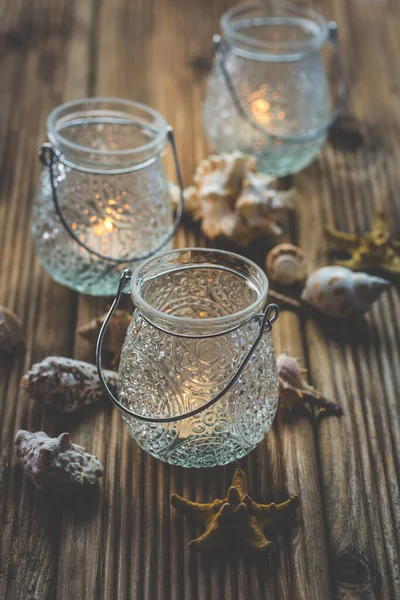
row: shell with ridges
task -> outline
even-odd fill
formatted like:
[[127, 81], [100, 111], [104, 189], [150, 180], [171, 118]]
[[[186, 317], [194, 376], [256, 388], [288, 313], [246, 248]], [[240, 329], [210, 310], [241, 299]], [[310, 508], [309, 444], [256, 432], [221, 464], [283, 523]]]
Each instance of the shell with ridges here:
[[[287, 209], [292, 207], [292, 193], [277, 191], [271, 188], [272, 177], [256, 172], [256, 160], [239, 152], [210, 156], [200, 162], [193, 177], [193, 185], [185, 189], [185, 212], [190, 213], [195, 221], [201, 221], [202, 232], [210, 239], [224, 237], [242, 246], [263, 235], [279, 236], [283, 233], [278, 221]], [[179, 199], [179, 189], [175, 186], [171, 186], [172, 195], [175, 205]]]
[[243, 181], [247, 172], [250, 168], [254, 169], [255, 165], [254, 160], [239, 152], [235, 152], [216, 155], [211, 155], [199, 163], [193, 178], [194, 185], [196, 192], [199, 197], [237, 197], [241, 190]]
[[[30, 396], [41, 404], [55, 408], [61, 412], [66, 413], [73, 412], [90, 404], [105, 399], [107, 395], [99, 379], [96, 366], [86, 362], [64, 357], [48, 357], [41, 362], [34, 364], [30, 370], [24, 375], [21, 381], [22, 387], [26, 389]], [[115, 371], [104, 370], [105, 377], [110, 388], [116, 394], [118, 379], [118, 375]]]
[[326, 398], [317, 390], [313, 387], [309, 385], [302, 375], [307, 371], [301, 368], [299, 361], [295, 358], [284, 353], [277, 356], [277, 365], [279, 384], [279, 404], [285, 408], [292, 409], [300, 404], [309, 404], [339, 416], [343, 414], [342, 409], [337, 404]]
[[51, 438], [44, 432], [31, 433], [21, 429], [16, 435], [15, 441], [17, 456], [22, 463], [26, 474], [38, 489], [53, 489], [57, 492], [64, 491], [68, 488], [79, 487], [96, 483], [97, 479], [103, 475], [103, 468], [100, 462], [96, 457], [85, 451], [83, 447], [72, 443], [68, 433], [63, 433], [56, 438]]
[[302, 283], [306, 280], [307, 274], [307, 265], [305, 256], [302, 250], [296, 246], [288, 243], [276, 245], [268, 254], [266, 260], [266, 269], [270, 280], [282, 285], [292, 285], [298, 283]]
[[327, 266], [317, 270], [308, 277], [301, 298], [308, 303], [327, 315], [339, 318], [351, 318], [362, 314], [368, 310], [372, 304], [389, 286], [389, 282], [381, 278], [372, 276], [362, 272], [354, 272], [347, 268], [338, 266]]
[[12, 353], [14, 351], [24, 346], [24, 337], [20, 320], [12, 311], [4, 307], [0, 306], [0, 352]]

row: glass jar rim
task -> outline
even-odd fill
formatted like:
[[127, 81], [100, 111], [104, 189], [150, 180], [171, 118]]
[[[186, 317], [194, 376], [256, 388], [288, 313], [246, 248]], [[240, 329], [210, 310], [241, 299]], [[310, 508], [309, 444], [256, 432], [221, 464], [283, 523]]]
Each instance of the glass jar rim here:
[[[222, 31], [227, 40], [239, 49], [241, 55], [250, 58], [252, 53], [264, 60], [279, 61], [291, 58], [292, 60], [301, 58], [309, 53], [321, 48], [329, 36], [329, 23], [324, 17], [314, 10], [289, 2], [280, 2], [272, 7], [273, 13], [268, 5], [259, 3], [246, 2], [234, 6], [227, 10], [220, 18], [220, 23]], [[265, 12], [264, 18], [275, 20], [276, 24], [283, 24], [285, 17], [297, 18], [304, 27], [308, 24], [308, 30], [314, 34], [310, 39], [293, 41], [265, 41], [241, 32], [237, 25], [241, 23], [248, 23], [247, 27], [251, 25], [260, 25], [262, 17], [248, 16], [253, 11], [260, 11]], [[240, 21], [237, 17], [243, 17]]]
[[[87, 98], [76, 99], [62, 104], [53, 109], [49, 115], [46, 122], [48, 138], [56, 147], [65, 147], [71, 150], [100, 157], [125, 157], [147, 153], [153, 151], [155, 155], [164, 145], [167, 135], [167, 131], [168, 125], [166, 121], [158, 111], [144, 104], [134, 101], [125, 99], [110, 97], [85, 97]], [[69, 117], [73, 116], [77, 108], [81, 106], [81, 112], [85, 110], [85, 106], [97, 105], [110, 104], [109, 110], [105, 108], [101, 111], [104, 117], [106, 114], [123, 116], [134, 117], [133, 110], [142, 111], [154, 120], [154, 124], [150, 127], [148, 124], [147, 128], [155, 133], [154, 137], [151, 141], [133, 148], [128, 148], [112, 150], [104, 150], [78, 144], [70, 140], [60, 133], [56, 126], [60, 123], [60, 117], [66, 110]], [[92, 108], [93, 111], [97, 110]]]
[[[180, 248], [151, 258], [140, 264], [135, 270], [132, 275], [130, 287], [131, 295], [134, 304], [151, 322], [160, 321], [173, 327], [189, 324], [191, 329], [197, 330], [217, 328], [227, 329], [232, 322], [246, 322], [263, 310], [267, 300], [269, 285], [268, 279], [265, 273], [256, 263], [245, 257], [232, 252], [216, 249], [196, 247], [192, 248]], [[167, 260], [189, 252], [196, 253], [213, 258], [221, 257], [227, 260], [238, 261], [248, 268], [253, 269], [259, 278], [260, 282], [258, 290], [258, 297], [246, 307], [238, 311], [222, 316], [201, 318], [183, 317], [166, 313], [154, 307], [145, 300], [140, 292], [141, 288], [141, 273], [153, 263], [163, 259]], [[212, 266], [218, 270], [218, 263], [204, 262], [204, 268]], [[240, 277], [245, 277], [239, 271], [232, 270], [230, 271]], [[167, 267], [160, 273], [159, 277], [169, 272]], [[193, 267], [197, 266], [193, 262]]]

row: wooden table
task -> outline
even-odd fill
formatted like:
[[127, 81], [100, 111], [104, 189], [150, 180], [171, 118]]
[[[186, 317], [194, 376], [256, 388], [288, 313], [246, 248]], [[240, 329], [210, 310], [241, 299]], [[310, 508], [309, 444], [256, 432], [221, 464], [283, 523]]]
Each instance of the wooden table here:
[[[30, 365], [52, 354], [94, 359], [87, 345], [75, 336], [75, 325], [103, 312], [108, 301], [80, 296], [54, 283], [36, 260], [31, 239], [31, 209], [41, 170], [36, 153], [45, 136], [45, 119], [50, 110], [62, 101], [92, 95], [120, 96], [148, 103], [163, 113], [175, 129], [185, 180], [189, 183], [196, 163], [207, 154], [200, 114], [204, 85], [212, 56], [211, 37], [218, 29], [218, 16], [230, 5], [230, 0], [40, 0], [32, 2], [9, 1], [1, 3], [0, 38], [0, 171], [0, 302], [16, 311], [22, 318], [28, 342], [26, 354], [0, 362], [0, 537], [0, 598], [7, 600], [169, 599], [173, 600], [346, 599], [384, 600], [400, 598], [399, 532], [400, 508], [398, 482], [400, 455], [399, 401], [400, 391], [399, 345], [400, 333], [398, 292], [394, 286], [374, 306], [362, 327], [332, 325], [284, 311], [274, 332], [276, 349], [302, 358], [313, 384], [343, 407], [345, 417], [316, 419], [312, 412], [277, 418], [264, 443], [240, 463], [248, 475], [252, 497], [265, 501], [298, 492], [302, 503], [294, 528], [276, 539], [278, 551], [259, 560], [244, 556], [227, 558], [194, 554], [186, 548], [197, 527], [177, 516], [168, 501], [172, 491], [197, 500], [209, 500], [225, 494], [234, 466], [200, 472], [169, 467], [143, 453], [130, 438], [117, 410], [105, 407], [82, 418], [58, 418], [29, 401], [19, 387], [20, 377]], [[330, 141], [312, 166], [293, 179], [300, 196], [292, 239], [301, 244], [313, 266], [327, 263], [323, 226], [329, 223], [351, 232], [367, 231], [376, 209], [382, 207], [390, 220], [393, 235], [400, 239], [400, 6], [392, 0], [321, 0], [309, 3], [340, 25], [340, 43], [349, 89], [347, 127], [335, 125]], [[55, 504], [37, 491], [15, 466], [14, 435], [21, 428], [56, 435], [68, 429], [74, 440], [98, 455], [106, 470], [94, 505], [72, 507]], [[194, 229], [180, 229], [175, 241], [178, 246], [207, 243]]]

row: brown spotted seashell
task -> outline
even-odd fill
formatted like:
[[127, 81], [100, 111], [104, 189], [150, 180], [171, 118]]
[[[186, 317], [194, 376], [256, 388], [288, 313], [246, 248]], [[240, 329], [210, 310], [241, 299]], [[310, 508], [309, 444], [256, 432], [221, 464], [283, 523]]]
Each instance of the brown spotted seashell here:
[[339, 266], [327, 266], [317, 270], [308, 277], [301, 297], [303, 301], [313, 306], [329, 316], [346, 319], [361, 315], [369, 309], [372, 304], [390, 284], [384, 279], [361, 272], [354, 272], [347, 268]]
[[0, 352], [11, 353], [24, 346], [24, 337], [20, 320], [13, 312], [6, 308], [0, 306]]
[[96, 457], [85, 451], [83, 447], [72, 443], [68, 433], [63, 433], [56, 438], [51, 438], [41, 431], [32, 433], [21, 429], [16, 435], [15, 441], [17, 456], [21, 462], [27, 475], [38, 489], [51, 490], [58, 494], [68, 490], [94, 484], [103, 474], [103, 468], [100, 462]]
[[298, 283], [304, 283], [307, 277], [307, 265], [305, 255], [301, 249], [294, 245], [287, 243], [276, 245], [268, 254], [266, 260], [266, 268], [268, 276], [272, 281], [282, 285], [292, 285]]
[[[86, 362], [64, 357], [48, 357], [39, 363], [34, 364], [21, 380], [21, 386], [26, 389], [30, 397], [43, 405], [54, 408], [63, 413], [70, 413], [107, 398], [107, 394], [99, 378], [96, 366]], [[110, 370], [103, 370], [106, 380], [113, 393], [117, 392], [118, 374]]]

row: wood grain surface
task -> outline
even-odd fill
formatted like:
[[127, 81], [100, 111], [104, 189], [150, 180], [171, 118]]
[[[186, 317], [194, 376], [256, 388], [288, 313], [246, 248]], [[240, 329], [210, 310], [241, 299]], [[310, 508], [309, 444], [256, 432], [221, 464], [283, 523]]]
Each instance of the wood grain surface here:
[[[201, 501], [224, 496], [236, 465], [201, 471], [172, 468], [143, 453], [130, 438], [118, 412], [110, 406], [88, 412], [82, 417], [56, 417], [28, 400], [19, 387], [20, 377], [31, 364], [53, 354], [93, 360], [92, 349], [74, 334], [76, 326], [106, 310], [107, 300], [80, 296], [52, 281], [35, 258], [31, 237], [31, 210], [41, 171], [36, 152], [45, 136], [45, 118], [52, 108], [63, 101], [90, 95], [120, 96], [144, 102], [159, 110], [175, 128], [185, 182], [189, 184], [196, 163], [208, 153], [200, 121], [204, 85], [212, 60], [211, 35], [219, 30], [218, 16], [233, 3], [227, 0], [0, 0], [0, 303], [16, 311], [21, 317], [28, 342], [26, 353], [10, 358], [0, 357], [0, 598], [7, 600], [288, 600], [400, 600], [400, 500], [399, 496], [400, 450], [399, 403], [400, 393], [400, 302], [396, 285], [378, 301], [362, 324], [341, 325], [284, 311], [273, 333], [276, 349], [299, 357], [308, 368], [311, 383], [344, 408], [344, 418], [318, 418], [310, 411], [278, 416], [264, 443], [240, 462], [248, 475], [251, 496], [260, 501], [279, 500], [297, 492], [302, 504], [292, 527], [277, 535], [277, 551], [261, 558], [192, 553], [186, 545], [200, 530], [174, 512], [168, 501], [173, 492]], [[392, 0], [316, 0], [308, 4], [339, 23], [341, 49], [349, 91], [345, 115], [333, 126], [329, 142], [313, 165], [294, 178], [298, 199], [295, 217], [290, 224], [290, 237], [303, 247], [313, 267], [328, 262], [323, 227], [328, 224], [356, 233], [369, 229], [376, 208], [385, 209], [394, 237], [400, 238], [400, 4]], [[106, 470], [97, 492], [80, 505], [54, 503], [36, 491], [16, 466], [13, 439], [20, 427], [53, 435], [68, 430], [73, 440], [97, 454]], [[186, 225], [176, 235], [176, 246], [206, 245], [196, 229]], [[265, 247], [250, 255], [262, 265]]]

